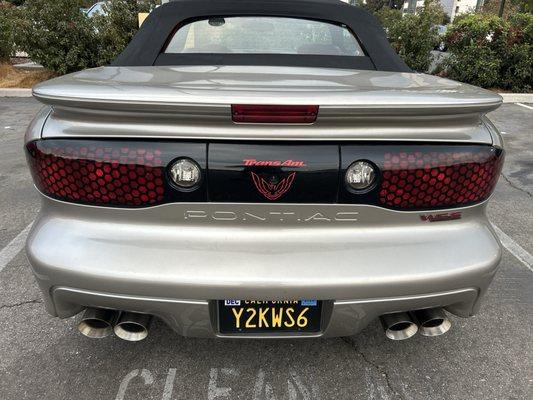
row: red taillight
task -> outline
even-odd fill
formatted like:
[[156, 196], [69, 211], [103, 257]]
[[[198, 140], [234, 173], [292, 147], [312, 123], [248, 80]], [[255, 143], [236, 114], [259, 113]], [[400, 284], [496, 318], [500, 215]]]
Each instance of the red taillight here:
[[436, 145], [430, 151], [419, 149], [385, 152], [382, 167], [382, 179], [379, 191], [379, 204], [396, 209], [420, 209], [453, 207], [481, 202], [488, 198], [496, 185], [503, 162], [502, 153], [494, 148], [486, 146], [473, 147], [469, 150], [463, 148], [455, 150], [449, 147], [442, 150]]
[[[35, 184], [45, 195], [64, 201], [93, 205], [127, 207], [142, 207], [175, 202], [204, 202], [210, 200], [207, 190], [207, 177], [220, 176], [222, 186], [229, 180], [226, 168], [211, 162], [211, 173], [207, 172], [208, 144], [198, 142], [115, 140], [46, 139], [27, 144], [28, 159]], [[342, 162], [341, 173], [350, 174], [350, 179], [340, 180], [345, 185], [337, 192], [337, 184], [330, 185], [330, 190], [336, 189], [330, 198], [344, 204], [369, 204], [397, 210], [418, 210], [439, 209], [468, 206], [486, 200], [494, 190], [503, 162], [503, 151], [487, 145], [373, 144], [342, 144], [339, 149]], [[298, 171], [298, 179], [305, 179], [305, 172], [316, 170], [321, 154], [310, 151], [305, 161], [307, 171]], [[246, 202], [246, 193], [239, 192], [250, 186], [249, 181], [235, 188], [233, 195], [236, 201]], [[176, 172], [171, 169], [180, 160], [188, 160], [199, 169], [195, 172], [189, 165]], [[299, 191], [300, 202], [314, 203], [311, 193], [308, 198], [305, 189]], [[196, 180], [194, 186], [180, 185], [189, 175]], [[276, 177], [285, 172], [270, 168], [268, 173]], [[313, 188], [318, 184], [310, 179], [308, 187]], [[252, 168], [265, 169], [261, 166], [251, 167], [243, 165], [240, 169]], [[262, 148], [263, 144], [257, 144], [256, 152]], [[180, 178], [177, 183], [172, 173]], [[287, 151], [293, 151], [293, 147], [288, 146]], [[172, 177], [176, 185], [169, 182]]]
[[103, 142], [91, 144], [86, 141], [41, 141], [28, 143], [29, 161], [35, 184], [45, 194], [61, 200], [99, 205], [131, 206], [152, 205], [162, 203], [165, 197], [164, 168], [162, 163], [160, 150], [136, 144], [120, 147], [107, 145]]
[[312, 123], [316, 121], [318, 113], [319, 106], [315, 105], [232, 105], [232, 117], [234, 122], [245, 123]]

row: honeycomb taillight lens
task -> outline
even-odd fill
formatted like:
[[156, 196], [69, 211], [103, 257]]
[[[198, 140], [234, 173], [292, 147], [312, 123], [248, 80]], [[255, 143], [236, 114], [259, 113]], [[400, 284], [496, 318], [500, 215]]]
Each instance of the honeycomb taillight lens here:
[[107, 141], [50, 139], [31, 142], [27, 145], [28, 160], [35, 184], [41, 192], [51, 197], [64, 201], [95, 205], [127, 207], [140, 207], [157, 205], [169, 201], [205, 201], [205, 191], [199, 190], [194, 193], [182, 193], [169, 187], [167, 177], [167, 167], [174, 157], [183, 153], [189, 155], [197, 154], [205, 168], [205, 145], [147, 141]]
[[[145, 207], [174, 202], [205, 202], [210, 200], [207, 191], [207, 143], [170, 141], [47, 139], [27, 143], [28, 160], [35, 184], [41, 192], [50, 197], [67, 202], [114, 207]], [[407, 144], [341, 144], [341, 173], [346, 177], [340, 183], [344, 186], [338, 192], [338, 204], [368, 204], [396, 210], [410, 211], [461, 207], [482, 202], [494, 191], [503, 163], [503, 150], [485, 145]], [[310, 169], [321, 157], [311, 154], [306, 163]], [[222, 185], [227, 182], [228, 177], [222, 173]]]
[[493, 191], [498, 179], [503, 162], [503, 153], [494, 148], [487, 146], [473, 146], [469, 148], [463, 147], [455, 149], [451, 147], [440, 148], [436, 145], [425, 149], [404, 149], [400, 151], [388, 151], [384, 153], [382, 168], [382, 179], [379, 191], [379, 204], [393, 209], [421, 209], [454, 207], [476, 203], [486, 200]]
[[[376, 143], [370, 144], [349, 144], [341, 146], [341, 172], [345, 177], [344, 187], [339, 192], [339, 202], [353, 204], [369, 204], [402, 211], [413, 211], [462, 207], [482, 202], [489, 198], [494, 189], [500, 174], [504, 159], [504, 150], [489, 145], [475, 144], [437, 144], [417, 143], [407, 144], [403, 143], [387, 144]], [[358, 190], [349, 184], [348, 176], [352, 166], [364, 162], [373, 167], [377, 182], [368, 190]]]

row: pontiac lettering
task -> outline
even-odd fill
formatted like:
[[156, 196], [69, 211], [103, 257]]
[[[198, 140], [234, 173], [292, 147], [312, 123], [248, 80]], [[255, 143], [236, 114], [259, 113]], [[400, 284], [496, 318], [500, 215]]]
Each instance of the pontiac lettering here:
[[358, 222], [358, 212], [335, 212], [330, 214], [323, 212], [314, 212], [302, 213], [278, 211], [258, 212], [216, 211], [192, 210], [188, 210], [184, 212], [184, 220], [191, 220], [218, 221], [240, 221], [263, 222], [291, 222], [302, 223], [325, 222]]

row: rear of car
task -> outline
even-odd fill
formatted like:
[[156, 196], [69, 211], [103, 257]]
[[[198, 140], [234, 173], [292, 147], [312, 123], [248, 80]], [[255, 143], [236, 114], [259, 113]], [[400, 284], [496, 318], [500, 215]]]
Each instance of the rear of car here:
[[94, 336], [104, 336], [114, 324], [117, 335], [132, 340], [143, 338], [131, 326], [146, 328], [151, 315], [162, 319], [180, 335], [203, 337], [305, 337], [353, 335], [380, 316], [391, 338], [409, 337], [425, 321], [445, 320], [442, 309], [464, 318], [475, 314], [499, 264], [501, 249], [484, 212], [503, 163], [503, 148], [498, 132], [483, 115], [501, 105], [499, 96], [475, 87], [410, 71], [386, 44], [382, 30], [366, 12], [334, 1], [254, 1], [247, 3], [178, 0], [156, 10], [115, 65], [84, 71], [50, 81], [33, 89], [37, 99], [47, 105], [27, 130], [26, 147], [29, 165], [44, 204], [28, 240], [27, 254], [43, 293], [48, 312], [63, 319], [89, 308], [88, 322], [104, 324], [81, 327]]

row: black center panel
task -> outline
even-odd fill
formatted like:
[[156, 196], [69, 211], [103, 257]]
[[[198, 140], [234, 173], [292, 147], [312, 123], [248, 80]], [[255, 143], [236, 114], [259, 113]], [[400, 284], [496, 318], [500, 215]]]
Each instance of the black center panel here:
[[209, 201], [218, 202], [270, 202], [293, 203], [337, 203], [339, 174], [339, 147], [334, 145], [263, 144], [211, 143], [208, 149], [208, 191]]

